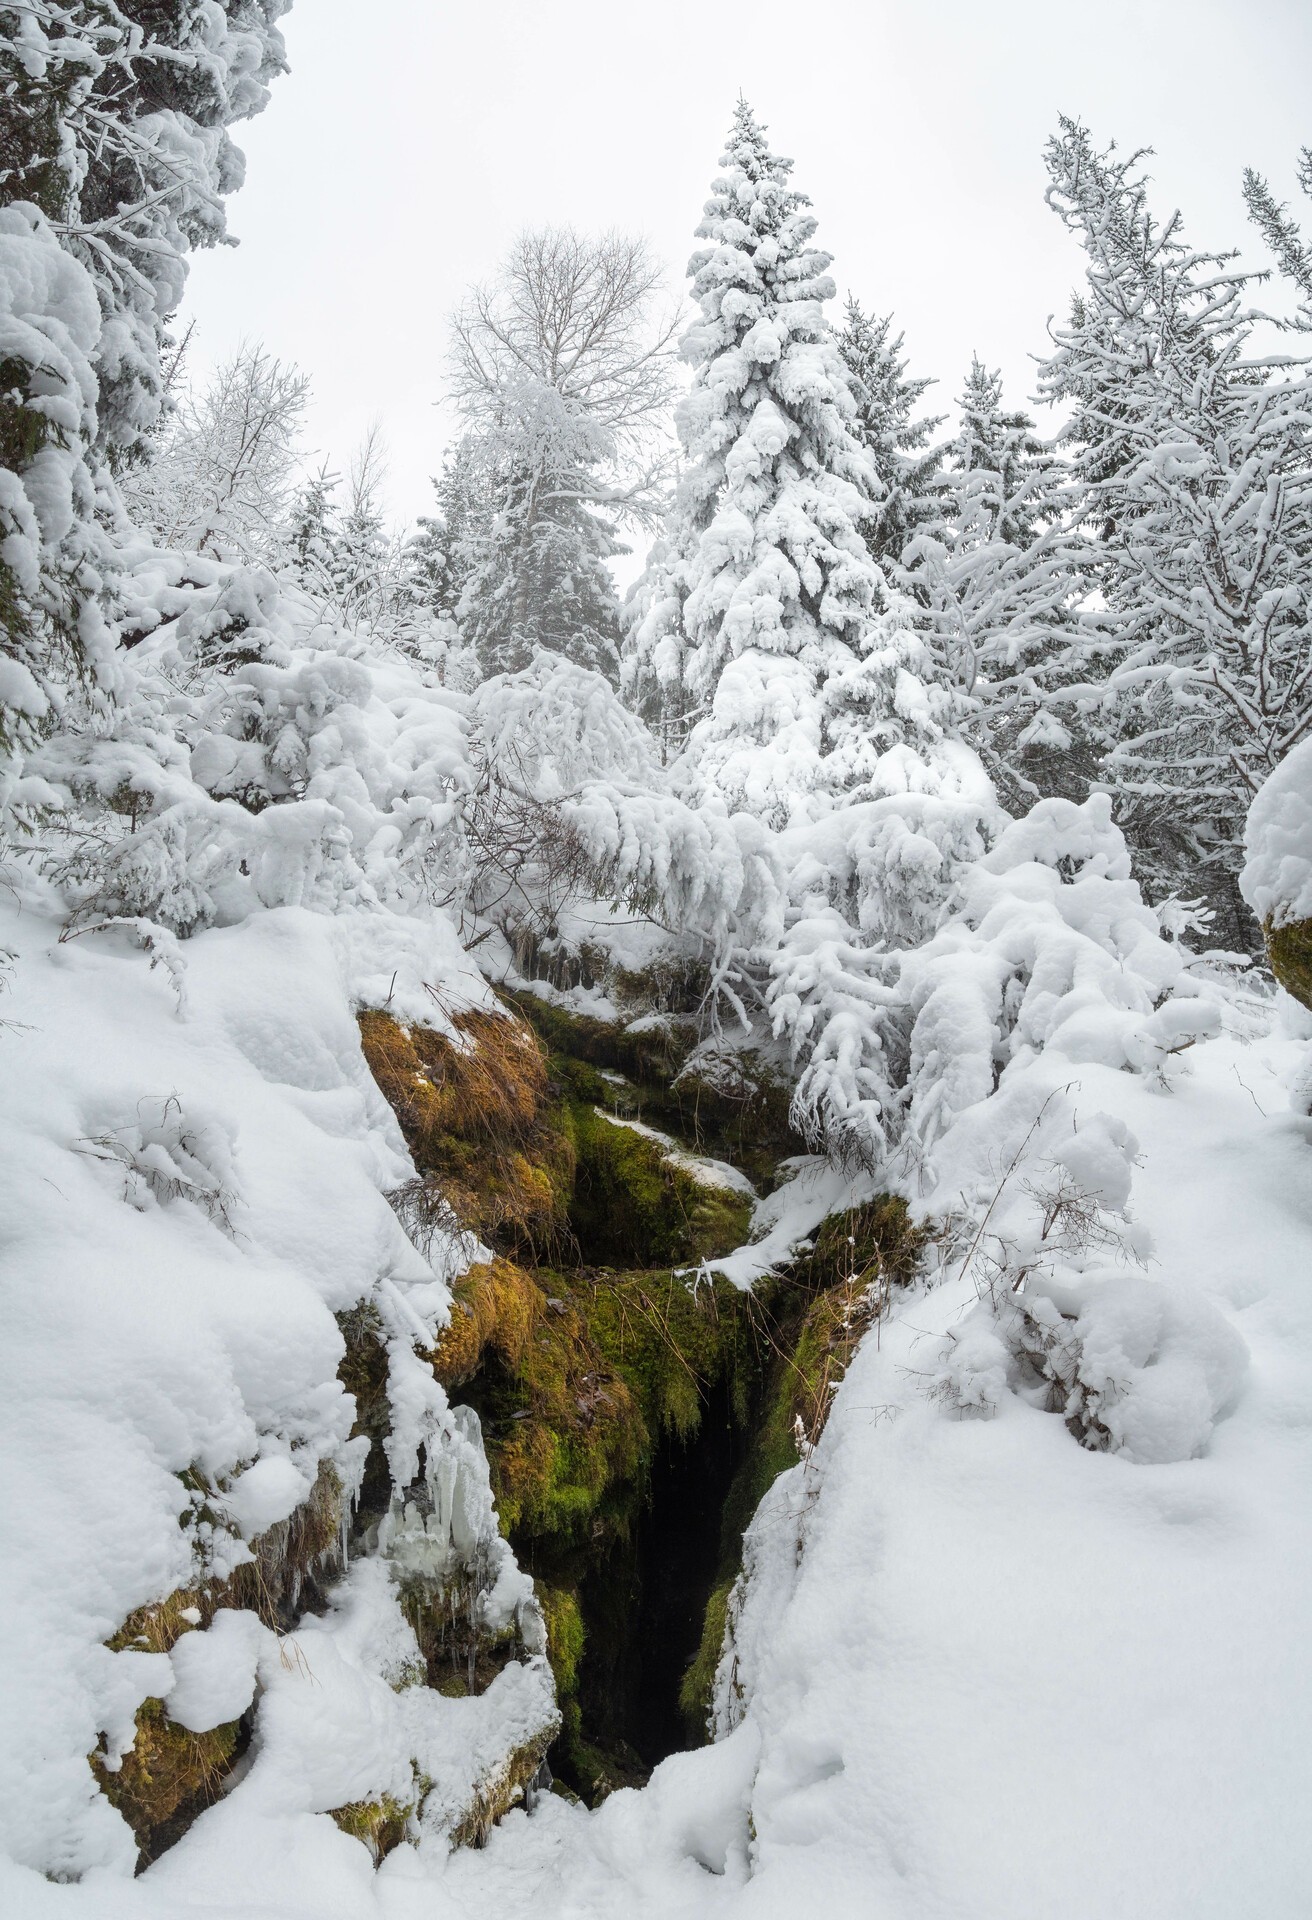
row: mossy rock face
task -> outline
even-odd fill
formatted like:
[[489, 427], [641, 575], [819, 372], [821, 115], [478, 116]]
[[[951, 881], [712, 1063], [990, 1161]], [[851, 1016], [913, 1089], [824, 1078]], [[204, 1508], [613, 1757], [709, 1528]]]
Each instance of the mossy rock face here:
[[588, 1264], [647, 1269], [694, 1264], [731, 1252], [748, 1238], [752, 1200], [739, 1189], [702, 1180], [672, 1159], [658, 1141], [617, 1119], [610, 1119], [596, 1107], [581, 1104], [572, 1109], [576, 1148], [576, 1178], [570, 1209], [571, 1228]]
[[[674, 1448], [693, 1443], [713, 1405], [720, 1460], [730, 1432], [736, 1469], [723, 1513], [720, 1560], [681, 1701], [693, 1738], [701, 1738], [744, 1529], [768, 1485], [817, 1438], [857, 1342], [893, 1288], [915, 1277], [926, 1241], [902, 1201], [885, 1196], [828, 1221], [792, 1272], [746, 1295], [702, 1268], [748, 1238], [752, 1198], [738, 1183], [698, 1172], [697, 1154], [729, 1161], [765, 1187], [799, 1143], [787, 1127], [787, 1090], [752, 1056], [700, 1046], [687, 982], [667, 981], [660, 1010], [652, 1012], [650, 984], [607, 977], [611, 998], [650, 1010], [628, 1024], [590, 1019], [527, 992], [512, 996], [519, 1019], [480, 1015], [461, 1026], [467, 1049], [376, 1013], [360, 1019], [367, 1059], [400, 1120], [428, 1192], [497, 1251], [457, 1281], [452, 1318], [430, 1355], [436, 1375], [479, 1411], [501, 1524], [538, 1586], [564, 1730], [556, 1752], [569, 1782], [594, 1804], [617, 1786], [638, 1784], [648, 1771], [624, 1737], [638, 1732], [605, 1704], [632, 1681], [626, 1652], [639, 1560], [655, 1538], [646, 1503]], [[478, 1652], [431, 1644], [423, 1614], [410, 1609], [428, 1660], [429, 1683], [462, 1695], [486, 1683]], [[371, 1368], [357, 1357], [342, 1374], [362, 1407], [378, 1397]], [[488, 1076], [508, 1085], [485, 1097]]]
[[532, 1283], [539, 1292], [541, 1311], [531, 1336], [514, 1358], [494, 1348], [469, 1396], [480, 1413], [502, 1529], [514, 1539], [547, 1538], [569, 1543], [589, 1537], [609, 1489], [636, 1477], [648, 1442], [639, 1406], [627, 1381], [610, 1365], [593, 1337], [568, 1276], [540, 1272]]
[[547, 1631], [547, 1650], [559, 1701], [573, 1701], [577, 1692], [579, 1668], [585, 1646], [586, 1634], [577, 1590], [571, 1587], [560, 1587], [541, 1580], [534, 1583]]
[[234, 1722], [197, 1734], [169, 1719], [162, 1700], [148, 1699], [136, 1713], [136, 1740], [116, 1771], [110, 1769], [98, 1751], [89, 1756], [92, 1770], [104, 1794], [130, 1824], [139, 1846], [138, 1869], [150, 1863], [179, 1838], [196, 1817], [219, 1797], [223, 1781], [236, 1758], [241, 1723]]
[[479, 1621], [477, 1581], [469, 1576], [437, 1582], [413, 1575], [401, 1580], [398, 1598], [401, 1611], [413, 1630], [423, 1659], [427, 1685], [450, 1697], [467, 1697], [483, 1693], [502, 1670], [519, 1655], [519, 1644], [513, 1628], [493, 1637]]
[[522, 1018], [536, 1029], [547, 1051], [550, 1076], [569, 1098], [609, 1106], [616, 1103], [615, 1075], [626, 1081], [627, 1111], [687, 1140], [697, 1150], [734, 1162], [763, 1190], [770, 1184], [780, 1161], [805, 1149], [789, 1120], [790, 1090], [779, 1072], [754, 1052], [704, 1046], [695, 1021], [676, 1012], [654, 1012], [626, 1023], [606, 1022], [568, 1010], [529, 991], [508, 995]]
[[756, 1421], [750, 1451], [731, 1488], [723, 1510], [721, 1563], [705, 1611], [700, 1645], [680, 1688], [680, 1706], [691, 1740], [705, 1741], [712, 1689], [723, 1646], [729, 1596], [741, 1564], [742, 1535], [769, 1487], [819, 1439], [838, 1389], [860, 1341], [886, 1305], [891, 1288], [911, 1285], [920, 1271], [932, 1234], [912, 1219], [906, 1202], [900, 1196], [882, 1195], [870, 1202], [830, 1217], [818, 1232], [812, 1252], [800, 1261], [776, 1321], [776, 1351], [763, 1404]]
[[[132, 1649], [167, 1654], [186, 1632], [207, 1629], [222, 1608], [250, 1609], [277, 1632], [289, 1630], [303, 1607], [318, 1604], [330, 1573], [337, 1572], [344, 1494], [337, 1470], [324, 1461], [308, 1498], [286, 1519], [249, 1542], [254, 1557], [223, 1580], [202, 1579], [134, 1610], [105, 1644], [113, 1651]], [[235, 1722], [198, 1734], [169, 1719], [163, 1702], [149, 1699], [137, 1712], [135, 1743], [116, 1770], [96, 1751], [88, 1757], [98, 1784], [134, 1830], [143, 1867], [179, 1839], [202, 1810], [215, 1800], [240, 1751], [245, 1722]], [[193, 1469], [180, 1477], [195, 1498], [214, 1491]]]
[[1312, 919], [1293, 921], [1277, 928], [1269, 919], [1263, 927], [1270, 967], [1279, 984], [1306, 1007], [1312, 1008]]
[[715, 1677], [723, 1648], [727, 1619], [728, 1603], [736, 1575], [719, 1579], [708, 1599], [699, 1646], [695, 1658], [686, 1671], [680, 1690], [679, 1705], [692, 1742], [699, 1744], [705, 1740]]

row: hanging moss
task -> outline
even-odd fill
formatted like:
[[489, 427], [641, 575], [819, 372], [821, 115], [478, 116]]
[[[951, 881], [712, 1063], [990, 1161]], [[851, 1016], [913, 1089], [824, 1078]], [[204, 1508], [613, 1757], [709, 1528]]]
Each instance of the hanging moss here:
[[1280, 985], [1305, 1006], [1312, 1008], [1312, 920], [1299, 920], [1276, 928], [1269, 918], [1263, 927], [1270, 967]]
[[547, 1630], [547, 1649], [559, 1703], [564, 1711], [565, 1702], [576, 1702], [579, 1672], [586, 1640], [586, 1633], [577, 1589], [555, 1586], [540, 1580], [534, 1583]]
[[639, 1408], [629, 1384], [606, 1363], [563, 1275], [539, 1275], [543, 1287], [562, 1289], [542, 1293], [544, 1311], [515, 1365], [499, 1356], [487, 1366], [473, 1397], [482, 1417], [502, 1528], [513, 1538], [532, 1536], [573, 1542], [589, 1533], [609, 1489], [636, 1476], [648, 1441]]
[[474, 1265], [454, 1283], [451, 1322], [439, 1337], [431, 1356], [436, 1377], [450, 1390], [462, 1384], [474, 1374], [491, 1351], [511, 1370], [520, 1367], [545, 1309], [545, 1294], [529, 1273], [510, 1260], [501, 1257]]
[[404, 1804], [385, 1794], [378, 1799], [355, 1802], [330, 1810], [330, 1815], [341, 1831], [360, 1841], [369, 1848], [375, 1866], [405, 1838], [416, 1807]]
[[469, 1808], [461, 1820], [451, 1831], [450, 1840], [453, 1847], [484, 1845], [492, 1828], [509, 1809], [521, 1799], [541, 1769], [546, 1750], [543, 1740], [537, 1739], [512, 1752], [494, 1772], [480, 1783]]

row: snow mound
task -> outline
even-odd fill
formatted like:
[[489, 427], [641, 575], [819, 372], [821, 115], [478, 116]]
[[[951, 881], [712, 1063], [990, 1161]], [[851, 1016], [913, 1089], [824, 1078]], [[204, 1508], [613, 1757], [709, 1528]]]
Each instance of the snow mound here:
[[1217, 1420], [1232, 1407], [1248, 1365], [1248, 1350], [1241, 1336], [1212, 1304], [1183, 1289], [1137, 1275], [1115, 1273], [1065, 1285], [1049, 1278], [1031, 1295], [1012, 1297], [998, 1309], [983, 1304], [949, 1336], [944, 1381], [950, 1403], [982, 1412], [995, 1411], [1008, 1386], [1062, 1415], [1069, 1430], [1090, 1449], [1122, 1453], [1128, 1460], [1157, 1465], [1194, 1458], [1205, 1452]]
[[1312, 917], [1312, 741], [1305, 741], [1292, 750], [1263, 784], [1249, 810], [1245, 834], [1246, 862], [1239, 880], [1243, 895], [1259, 921], [1277, 927]]

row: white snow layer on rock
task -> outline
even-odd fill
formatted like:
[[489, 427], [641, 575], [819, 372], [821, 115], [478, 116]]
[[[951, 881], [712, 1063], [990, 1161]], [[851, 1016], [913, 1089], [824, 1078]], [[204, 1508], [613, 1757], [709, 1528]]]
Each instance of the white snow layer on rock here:
[[1245, 832], [1246, 863], [1240, 881], [1242, 893], [1258, 919], [1278, 926], [1312, 917], [1312, 741], [1305, 741], [1291, 751], [1264, 783], [1250, 807]]
[[[405, 955], [438, 968], [448, 1009], [485, 997], [448, 927], [396, 929], [378, 912], [365, 923], [285, 908], [194, 936], [185, 947], [185, 1013], [169, 976], [122, 926], [64, 941], [36, 897], [3, 912], [0, 945], [13, 953], [0, 1124], [0, 1208], [6, 1360], [3, 1424], [4, 1733], [0, 1743], [0, 1821], [12, 1857], [58, 1877], [131, 1872], [137, 1848], [126, 1825], [98, 1790], [85, 1758], [100, 1744], [112, 1769], [132, 1742], [135, 1709], [151, 1695], [196, 1732], [240, 1716], [261, 1684], [257, 1762], [225, 1807], [261, 1800], [260, 1779], [297, 1775], [277, 1702], [302, 1684], [321, 1724], [295, 1736], [308, 1754], [332, 1734], [349, 1791], [323, 1801], [304, 1784], [277, 1803], [315, 1812], [389, 1784], [396, 1769], [449, 1783], [448, 1801], [532, 1721], [539, 1732], [554, 1714], [550, 1679], [540, 1658], [467, 1704], [429, 1695], [421, 1738], [381, 1677], [353, 1677], [368, 1651], [343, 1652], [318, 1623], [303, 1665], [249, 1614], [220, 1612], [208, 1629], [185, 1632], [170, 1656], [104, 1646], [134, 1609], [251, 1559], [250, 1543], [302, 1503], [326, 1463], [350, 1496], [367, 1443], [349, 1439], [355, 1408], [336, 1377], [343, 1344], [333, 1313], [370, 1300], [424, 1385], [394, 1412], [393, 1449], [406, 1486], [425, 1448], [428, 1548], [478, 1562], [486, 1623], [499, 1629], [523, 1615], [526, 1642], [541, 1638], [530, 1586], [497, 1531], [483, 1450], [412, 1349], [444, 1322], [463, 1249], [435, 1244], [425, 1260], [408, 1241], [384, 1195], [413, 1172], [398, 1129], [363, 1060], [351, 1002]], [[351, 1760], [362, 1742], [386, 1764]], [[407, 1533], [399, 1502], [392, 1535]]]

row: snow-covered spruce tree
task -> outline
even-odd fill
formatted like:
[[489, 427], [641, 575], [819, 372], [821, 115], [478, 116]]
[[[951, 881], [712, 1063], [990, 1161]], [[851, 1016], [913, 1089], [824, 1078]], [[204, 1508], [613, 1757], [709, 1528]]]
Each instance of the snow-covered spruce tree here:
[[1004, 410], [1000, 375], [974, 359], [959, 403], [961, 427], [949, 447], [938, 521], [911, 540], [904, 552], [906, 578], [937, 629], [942, 650], [972, 703], [965, 728], [1008, 803], [1023, 808], [1045, 795], [1083, 798], [1096, 774], [1101, 736], [1090, 728], [1083, 709], [1097, 698], [1070, 694], [1087, 680], [1091, 655], [1098, 643], [1098, 620], [1089, 607], [1085, 541], [1068, 523], [1065, 466], [1025, 413]]
[[441, 472], [432, 479], [436, 511], [430, 516], [419, 516], [407, 547], [413, 594], [436, 615], [455, 619], [468, 571], [465, 542], [478, 520], [482, 506], [477, 487], [474, 446], [468, 435], [444, 451]]
[[611, 232], [592, 239], [564, 227], [523, 233], [496, 278], [472, 291], [452, 322], [451, 391], [468, 427], [457, 458], [466, 513], [456, 541], [457, 568], [463, 577], [457, 617], [488, 672], [521, 670], [541, 647], [617, 677], [619, 639], [618, 604], [607, 561], [622, 550], [617, 529], [625, 518], [646, 522], [654, 511], [660, 470], [659, 423], [669, 396], [668, 341], [672, 326], [653, 317], [662, 276], [643, 242]]
[[1216, 932], [1225, 943], [1249, 945], [1252, 933], [1235, 885], [1244, 816], [1253, 792], [1312, 725], [1312, 390], [1305, 363], [1261, 355], [1243, 301], [1249, 277], [1231, 267], [1232, 255], [1196, 252], [1185, 243], [1178, 213], [1159, 224], [1149, 211], [1140, 155], [1099, 152], [1084, 127], [1064, 119], [1048, 150], [1049, 202], [1089, 255], [1087, 281], [1041, 372], [1045, 397], [1073, 408], [1066, 438], [1084, 520], [1096, 538], [1096, 573], [1108, 607], [1120, 622], [1120, 653], [1107, 682], [1116, 709], [1104, 765], [1149, 888], [1160, 894], [1205, 894], [1218, 913]]
[[[1299, 292], [1304, 307], [1298, 326], [1312, 329], [1312, 249], [1304, 240], [1297, 221], [1290, 215], [1287, 205], [1276, 200], [1266, 180], [1252, 169], [1246, 169], [1243, 178], [1243, 193], [1250, 217], [1262, 235], [1285, 275]], [[1297, 165], [1297, 177], [1304, 193], [1312, 199], [1312, 147], [1303, 147]]]
[[342, 479], [324, 463], [300, 482], [293, 497], [286, 530], [287, 567], [297, 583], [311, 594], [322, 594], [330, 589], [332, 581], [339, 509], [334, 497]]
[[1034, 421], [1026, 412], [1004, 410], [1000, 371], [989, 371], [975, 355], [958, 402], [960, 427], [946, 448], [947, 462], [953, 476], [979, 476], [977, 491], [988, 518], [985, 529], [988, 536], [1022, 548], [1033, 543], [1043, 526], [1051, 523], [1058, 511], [1053, 495], [1062, 478], [1060, 457], [1038, 434]]
[[685, 461], [668, 532], [637, 595], [626, 660], [626, 685], [692, 727], [687, 760], [735, 805], [781, 827], [868, 783], [873, 758], [907, 732], [937, 737], [936, 696], [926, 681], [923, 641], [902, 605], [894, 605], [864, 537], [882, 494], [874, 464], [857, 436], [855, 385], [823, 310], [834, 291], [828, 256], [813, 244], [816, 221], [807, 198], [790, 184], [791, 162], [774, 154], [751, 108], [741, 100], [698, 235], [704, 242], [688, 267], [700, 313], [681, 341], [694, 383], [675, 413]]
[[863, 539], [881, 497], [879, 478], [855, 431], [855, 383], [825, 317], [829, 258], [814, 246], [815, 219], [747, 104], [740, 103], [690, 268], [700, 313], [682, 342], [695, 377], [676, 417], [686, 462], [666, 537], [635, 594], [625, 676], [634, 697], [663, 693], [665, 713], [694, 720], [672, 775], [685, 794], [709, 794], [774, 828], [788, 896], [782, 940], [742, 957], [741, 994], [760, 993], [769, 1020], [797, 1062], [796, 1122], [819, 1146], [872, 1166], [883, 1159], [899, 1113], [898, 1060], [906, 1057], [889, 951], [918, 944], [936, 928], [960, 868], [982, 854], [996, 804], [975, 755], [952, 739], [960, 705], [921, 609], [890, 586]]
[[857, 407], [853, 430], [869, 456], [881, 487], [876, 514], [863, 531], [873, 555], [884, 564], [896, 567], [912, 534], [935, 522], [941, 509], [943, 449], [931, 440], [943, 417], [914, 416], [933, 379], [908, 377], [902, 352], [904, 335], [893, 333], [893, 315], [878, 318], [866, 314], [855, 297], [849, 294], [838, 342], [844, 361], [855, 378]]
[[158, 343], [163, 320], [181, 303], [187, 251], [225, 238], [224, 197], [241, 185], [245, 165], [226, 128], [263, 110], [270, 80], [285, 69], [285, 48], [276, 24], [290, 0], [173, 0], [148, 8], [121, 8], [111, 0], [25, 0], [23, 5], [0, 8], [0, 188], [6, 201], [31, 201], [52, 221], [61, 242], [92, 274], [103, 322], [93, 361], [99, 387], [98, 444], [117, 457], [129, 452], [157, 419], [161, 388]]

